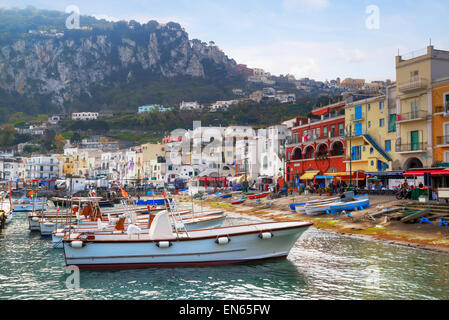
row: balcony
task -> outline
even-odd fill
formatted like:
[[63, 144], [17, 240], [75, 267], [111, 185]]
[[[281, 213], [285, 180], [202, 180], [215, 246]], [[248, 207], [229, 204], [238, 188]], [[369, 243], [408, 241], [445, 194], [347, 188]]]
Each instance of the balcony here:
[[357, 119], [355, 114], [351, 115], [350, 120], [353, 122], [357, 122], [365, 120], [365, 113], [363, 113], [362, 112], [361, 117], [357, 117]]
[[437, 145], [449, 145], [449, 136], [438, 136], [437, 139]]
[[444, 107], [442, 106], [435, 106], [434, 113], [443, 113], [444, 111]]
[[396, 152], [399, 153], [419, 153], [426, 152], [427, 146], [427, 142], [418, 142], [416, 143], [400, 144], [396, 144]]
[[426, 120], [427, 114], [427, 112], [423, 110], [420, 110], [412, 112], [399, 114], [397, 119], [397, 123], [409, 122], [413, 121], [417, 121]]
[[428, 80], [424, 78], [417, 78], [407, 82], [399, 83], [398, 87], [400, 91], [405, 93], [408, 92], [412, 92], [417, 90], [426, 89], [428, 86]]

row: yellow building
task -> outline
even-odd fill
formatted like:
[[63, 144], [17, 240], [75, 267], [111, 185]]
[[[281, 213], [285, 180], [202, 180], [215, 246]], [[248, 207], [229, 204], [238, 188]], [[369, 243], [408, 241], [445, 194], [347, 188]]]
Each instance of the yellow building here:
[[60, 176], [63, 175], [67, 177], [67, 176], [71, 176], [75, 175], [75, 170], [74, 157], [72, 156], [68, 156], [62, 155], [58, 157], [58, 158], [60, 166]]
[[388, 100], [385, 95], [375, 97], [348, 103], [345, 108], [345, 119], [347, 147], [346, 170], [348, 172], [353, 171], [371, 172], [392, 171], [395, 159], [396, 123], [395, 104], [392, 109], [388, 107]]
[[449, 76], [449, 51], [435, 50], [433, 46], [428, 46], [425, 51], [419, 52], [414, 52], [408, 55], [396, 57], [397, 102], [397, 135], [396, 150], [400, 167], [405, 171], [412, 168], [432, 167], [433, 163], [433, 116], [433, 104], [432, 83], [437, 79]]
[[433, 114], [433, 145], [434, 147], [433, 151], [434, 165], [449, 167], [449, 77], [434, 81], [432, 88]]

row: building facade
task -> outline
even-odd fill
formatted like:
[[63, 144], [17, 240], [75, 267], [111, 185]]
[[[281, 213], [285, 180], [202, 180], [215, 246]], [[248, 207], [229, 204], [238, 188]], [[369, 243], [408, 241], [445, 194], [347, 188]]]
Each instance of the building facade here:
[[313, 173], [309, 180], [313, 179], [317, 176], [322, 176], [326, 173], [346, 172], [345, 158], [346, 142], [344, 135], [345, 125], [345, 117], [344, 108], [347, 102], [341, 101], [324, 107], [320, 107], [313, 110], [313, 114], [321, 119], [298, 118], [296, 123], [291, 132], [291, 138], [286, 147], [287, 159], [286, 169], [287, 173], [286, 177], [288, 182], [289, 180], [302, 178], [308, 171]]

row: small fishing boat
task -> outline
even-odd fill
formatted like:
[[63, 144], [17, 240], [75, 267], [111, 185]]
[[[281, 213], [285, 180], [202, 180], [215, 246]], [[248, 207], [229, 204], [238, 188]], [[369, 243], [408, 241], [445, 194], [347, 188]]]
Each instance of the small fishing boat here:
[[154, 206], [159, 206], [166, 205], [166, 204], [169, 200], [171, 203], [172, 199], [168, 200], [164, 198], [153, 198], [155, 199], [143, 200], [134, 200], [134, 204], [136, 205], [143, 206], [149, 206], [147, 205]]
[[245, 199], [239, 199], [241, 200], [232, 201], [231, 204], [234, 205], [242, 204], [247, 200]]
[[295, 205], [295, 211], [300, 214], [306, 214], [306, 207], [308, 206], [312, 206], [317, 205], [330, 203], [335, 202], [340, 200], [339, 196], [334, 198], [323, 199], [317, 200], [312, 200], [304, 203], [298, 204]]
[[232, 198], [232, 194], [225, 194], [221, 196], [224, 200], [225, 199]]
[[188, 231], [178, 231], [174, 234], [167, 211], [157, 213], [149, 227], [149, 232], [142, 234], [124, 233], [120, 232], [105, 234], [77, 233], [66, 234], [63, 239], [64, 256], [67, 266], [75, 265], [81, 268], [98, 268], [102, 269], [113, 268], [138, 268], [155, 267], [219, 265], [277, 258], [286, 258], [298, 238], [310, 227], [313, 223], [296, 221], [284, 222], [272, 222]]
[[248, 195], [248, 198], [252, 200], [257, 199], [259, 199], [267, 197], [270, 195], [270, 192], [263, 192], [265, 193], [261, 193], [250, 195]]
[[[94, 224], [79, 224], [71, 227], [59, 228], [52, 231], [51, 235], [53, 248], [63, 248], [62, 240], [70, 228], [70, 233], [84, 233], [89, 232], [99, 234], [103, 234], [113, 233], [116, 229], [117, 221], [109, 221], [105, 222], [98, 222]], [[221, 227], [227, 216], [225, 212], [219, 212], [214, 215], [191, 215], [188, 217], [182, 219], [182, 227], [185, 227], [187, 231]], [[148, 226], [150, 221], [150, 217], [145, 220], [138, 220], [133, 225], [137, 227], [137, 233], [141, 234], [150, 232]], [[180, 228], [179, 219], [175, 222], [171, 219], [171, 221], [173, 228]], [[125, 223], [123, 227], [123, 231], [128, 229], [131, 223]]]
[[304, 202], [302, 203], [293, 203], [289, 204], [289, 207], [291, 211], [295, 212], [296, 210], [296, 206], [303, 206], [307, 203]]
[[347, 211], [362, 210], [369, 207], [370, 205], [369, 199], [368, 195], [364, 195], [360, 196], [355, 196], [352, 201], [342, 201], [334, 203], [330, 205], [330, 212], [333, 213], [337, 213], [343, 211]]
[[14, 202], [14, 212], [30, 212], [34, 210], [38, 210], [40, 211], [46, 208], [46, 203], [40, 199], [36, 199], [34, 205], [32, 200], [28, 198], [22, 198], [24, 199], [19, 199]]

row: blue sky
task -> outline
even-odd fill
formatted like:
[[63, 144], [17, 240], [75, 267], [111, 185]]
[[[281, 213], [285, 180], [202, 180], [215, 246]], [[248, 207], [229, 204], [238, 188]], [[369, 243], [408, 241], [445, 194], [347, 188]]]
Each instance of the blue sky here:
[[[175, 21], [180, 23], [186, 30], [191, 38], [196, 38], [206, 41], [213, 41], [230, 57], [251, 67], [258, 67], [277, 75], [291, 73], [297, 77], [308, 77], [320, 80], [351, 77], [372, 80], [395, 79], [394, 61], [398, 51], [403, 54], [424, 48], [429, 44], [430, 38], [437, 49], [449, 50], [449, 38], [447, 32], [449, 28], [449, 1], [445, 0], [246, 0], [228, 0], [224, 1], [208, 0], [129, 0], [125, 1], [105, 0], [59, 0], [0, 0], [0, 7], [23, 7], [30, 5], [43, 9], [53, 9], [63, 11], [70, 5], [78, 6], [81, 14], [93, 15], [113, 20], [132, 19], [142, 22], [154, 19], [162, 22]], [[366, 21], [370, 15], [366, 7], [376, 5], [379, 10], [379, 29], [370, 29], [366, 27]]]

